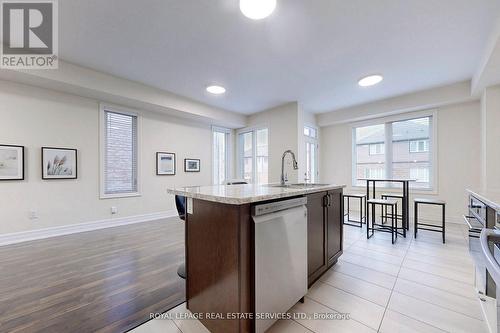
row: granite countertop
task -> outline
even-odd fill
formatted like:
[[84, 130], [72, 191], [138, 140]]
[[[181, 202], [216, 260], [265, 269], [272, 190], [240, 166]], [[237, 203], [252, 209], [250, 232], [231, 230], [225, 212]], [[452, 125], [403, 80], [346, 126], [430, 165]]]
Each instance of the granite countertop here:
[[337, 185], [333, 184], [323, 185], [310, 185], [302, 187], [278, 187], [271, 185], [260, 185], [246, 184], [244, 185], [225, 185], [203, 186], [195, 186], [175, 188], [166, 190], [171, 194], [181, 195], [186, 197], [222, 203], [238, 205], [283, 198], [330, 190], [344, 188], [346, 185]]
[[467, 189], [467, 192], [471, 194], [485, 203], [485, 204], [498, 211], [500, 211], [500, 191], [478, 191], [470, 189]]

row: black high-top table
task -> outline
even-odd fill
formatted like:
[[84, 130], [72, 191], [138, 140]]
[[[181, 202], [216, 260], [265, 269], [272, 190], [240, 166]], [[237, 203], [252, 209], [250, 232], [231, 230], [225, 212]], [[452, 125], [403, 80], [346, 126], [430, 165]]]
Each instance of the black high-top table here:
[[[359, 178], [358, 180], [366, 181], [366, 190], [367, 200], [370, 199], [370, 184], [372, 185], [372, 196], [371, 198], [376, 199], [376, 183], [380, 182], [401, 183], [403, 192], [402, 215], [402, 219], [403, 227], [407, 230], [409, 230], [409, 183], [417, 180], [413, 179], [393, 179], [389, 178], [385, 179], [381, 179], [377, 178], [378, 179], [366, 178]], [[368, 204], [366, 204], [366, 209], [368, 209]]]

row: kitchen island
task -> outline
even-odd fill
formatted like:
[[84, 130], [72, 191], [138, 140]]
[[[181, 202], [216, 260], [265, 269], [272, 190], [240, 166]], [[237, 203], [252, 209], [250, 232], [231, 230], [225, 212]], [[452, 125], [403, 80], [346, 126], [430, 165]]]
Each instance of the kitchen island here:
[[[304, 279], [304, 290], [336, 263], [343, 250], [343, 201], [342, 197], [343, 185], [319, 184], [310, 185], [300, 184], [286, 186], [272, 185], [257, 185], [203, 186], [169, 189], [168, 193], [187, 197], [186, 232], [186, 290], [187, 308], [193, 313], [200, 314], [199, 320], [212, 332], [250, 332], [261, 331], [256, 320], [256, 296], [259, 292], [256, 280], [256, 260], [260, 249], [256, 234], [255, 210], [262, 205], [279, 203], [289, 199], [302, 200], [302, 209], [306, 209], [304, 228], [303, 241], [288, 245], [293, 248], [304, 248]], [[284, 271], [281, 276], [284, 282], [288, 277], [290, 272]], [[227, 314], [236, 314], [232, 318]], [[277, 238], [276, 245], [281, 241]]]

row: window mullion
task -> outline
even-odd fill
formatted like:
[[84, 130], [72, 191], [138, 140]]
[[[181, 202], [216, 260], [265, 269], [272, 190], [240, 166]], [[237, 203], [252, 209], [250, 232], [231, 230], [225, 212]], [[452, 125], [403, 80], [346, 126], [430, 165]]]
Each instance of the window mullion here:
[[[385, 152], [386, 174], [386, 178], [393, 178], [393, 167], [392, 163], [393, 161], [393, 157], [392, 132], [392, 123], [385, 123]], [[393, 184], [389, 184], [390, 187]]]

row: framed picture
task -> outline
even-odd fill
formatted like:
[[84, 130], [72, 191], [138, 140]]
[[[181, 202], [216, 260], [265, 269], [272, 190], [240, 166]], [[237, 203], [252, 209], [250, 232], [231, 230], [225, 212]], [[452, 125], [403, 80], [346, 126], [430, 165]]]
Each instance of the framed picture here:
[[46, 180], [57, 179], [77, 179], [77, 150], [75, 149], [58, 148], [46, 147], [42, 147], [42, 179]]
[[201, 162], [200, 159], [185, 159], [184, 162], [184, 168], [185, 172], [200, 172], [200, 166]]
[[156, 165], [156, 174], [159, 175], [175, 175], [176, 173], [176, 157], [175, 153], [157, 152], [156, 155], [157, 162]]
[[24, 180], [24, 146], [6, 145], [0, 145], [0, 181], [5, 180]]

